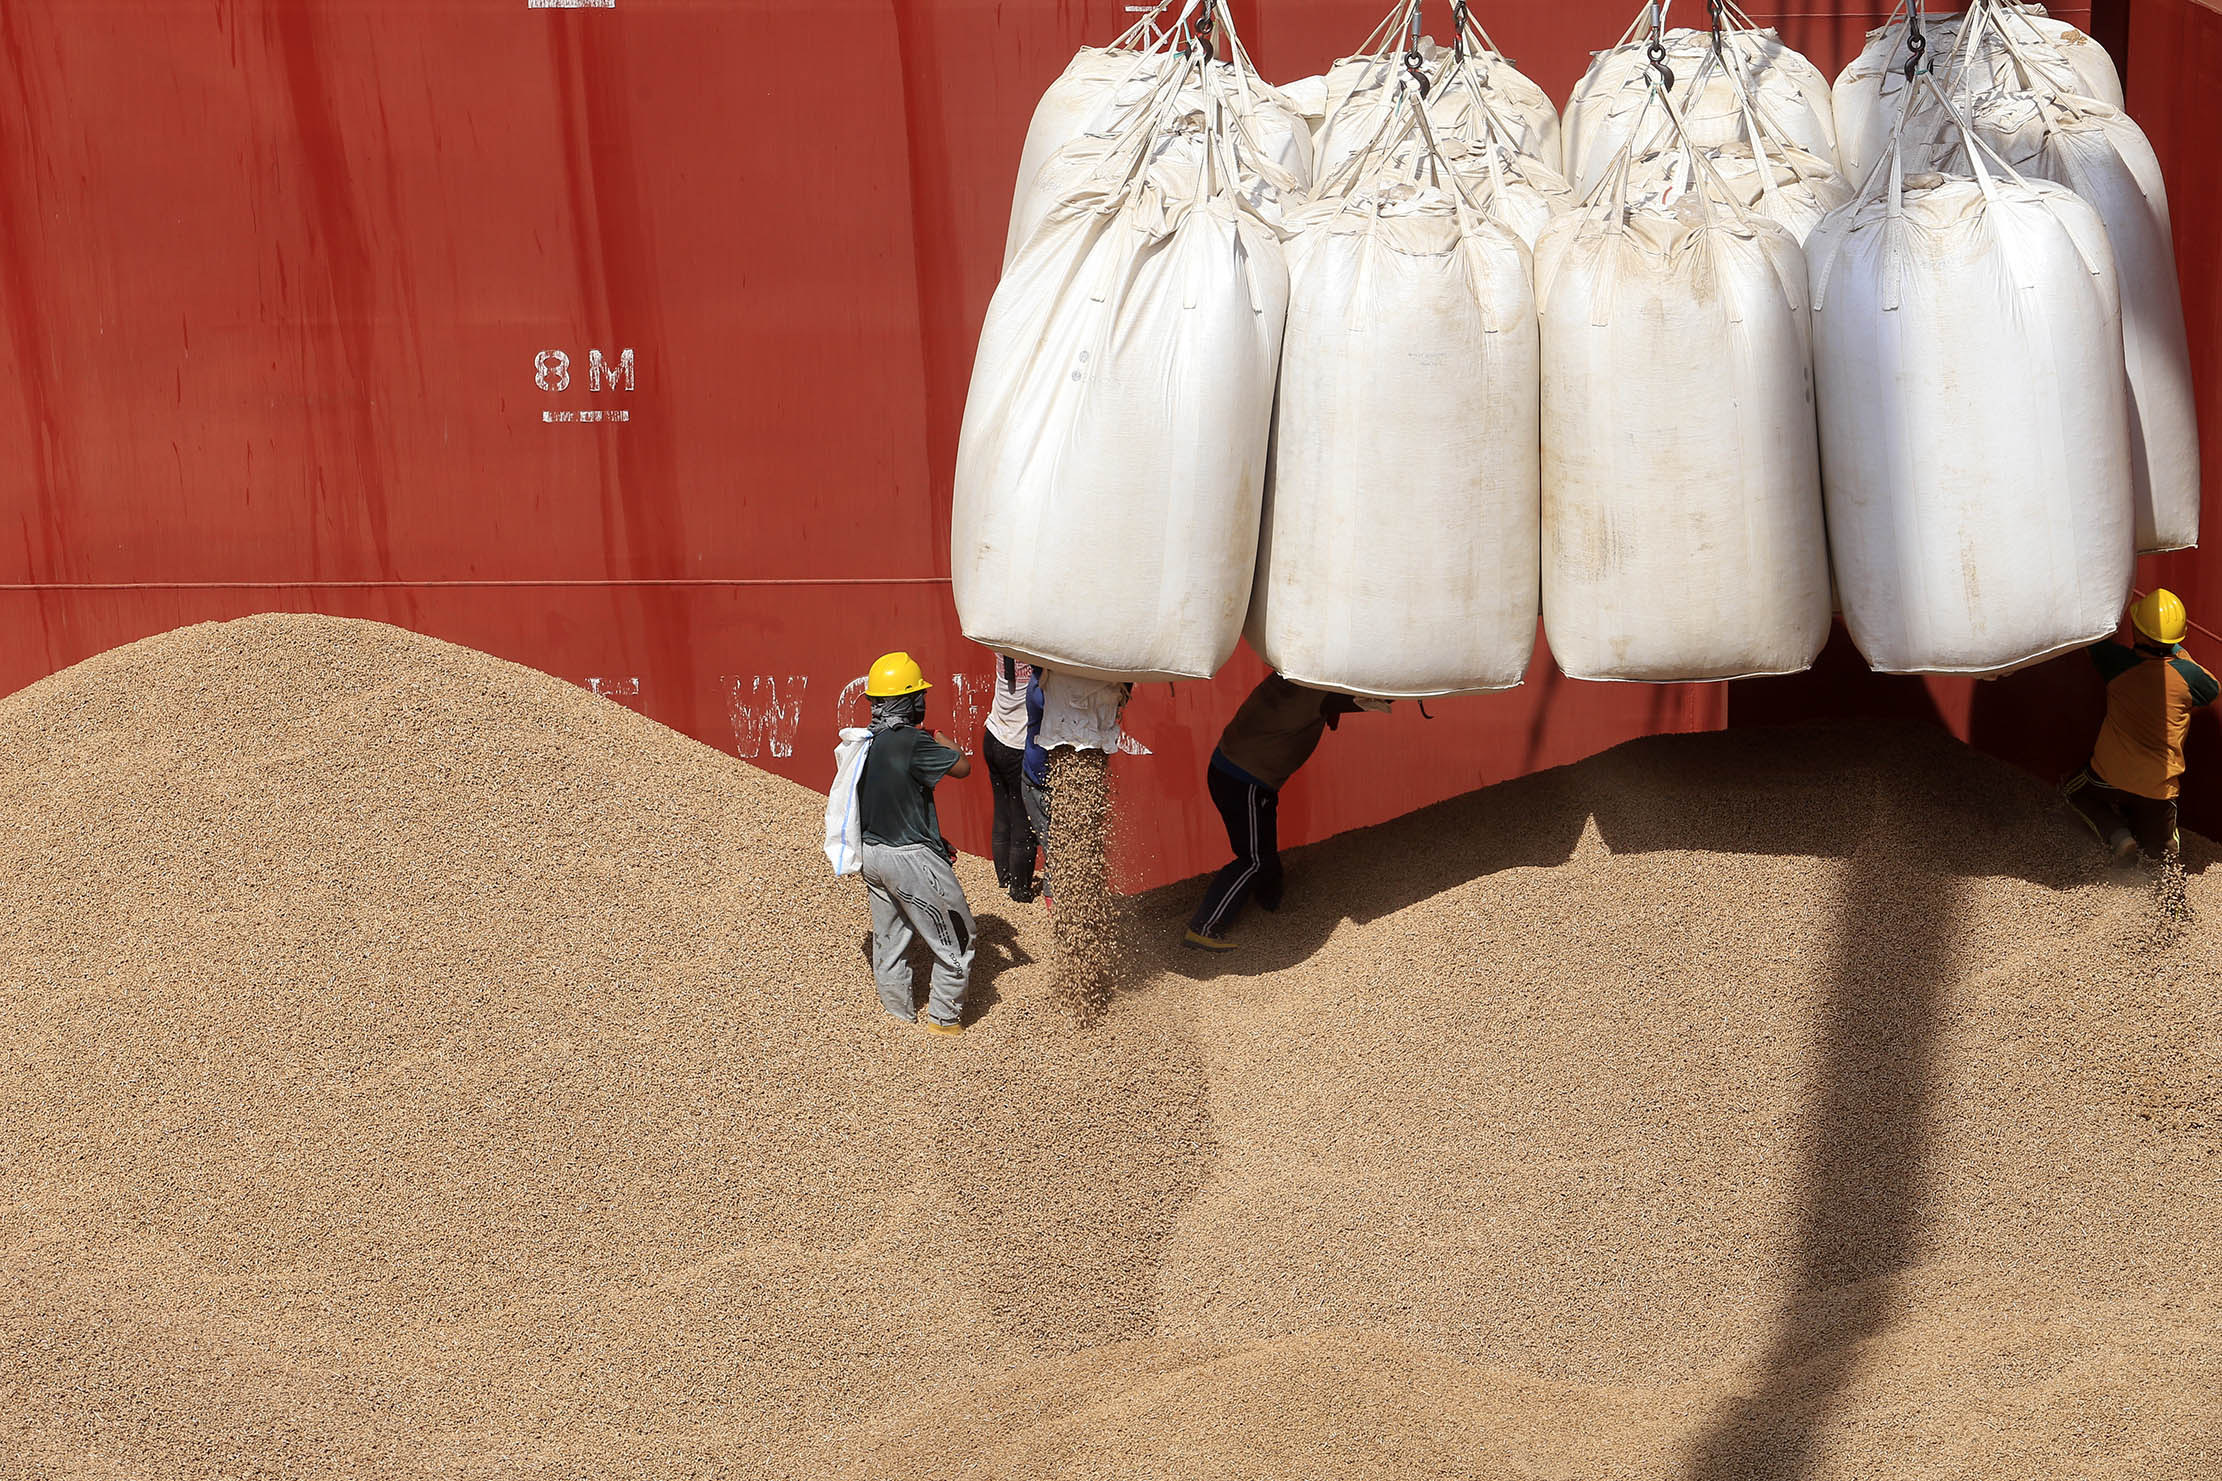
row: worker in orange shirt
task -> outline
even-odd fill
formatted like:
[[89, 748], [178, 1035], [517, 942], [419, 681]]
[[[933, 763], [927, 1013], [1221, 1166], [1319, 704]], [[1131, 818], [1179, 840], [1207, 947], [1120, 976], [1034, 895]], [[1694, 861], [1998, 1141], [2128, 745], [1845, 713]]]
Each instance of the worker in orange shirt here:
[[2215, 701], [2221, 689], [2214, 676], [2180, 650], [2188, 626], [2185, 605], [2173, 593], [2161, 588], [2135, 602], [2129, 615], [2139, 640], [2133, 647], [2108, 639], [2088, 650], [2107, 681], [2107, 714], [2088, 766], [2066, 785], [2067, 799], [2122, 864], [2141, 852], [2149, 858], [2173, 857], [2178, 847], [2177, 801], [2184, 764], [2184, 740], [2192, 711]]

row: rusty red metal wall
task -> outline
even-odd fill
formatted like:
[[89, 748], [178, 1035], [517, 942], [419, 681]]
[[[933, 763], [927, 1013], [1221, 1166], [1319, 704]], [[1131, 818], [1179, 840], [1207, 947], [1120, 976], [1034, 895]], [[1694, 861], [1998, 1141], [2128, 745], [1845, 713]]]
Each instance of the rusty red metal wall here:
[[[0, 13], [0, 327], [13, 369], [0, 410], [0, 692], [114, 645], [188, 622], [281, 608], [380, 618], [506, 656], [584, 684], [755, 763], [822, 787], [854, 678], [879, 650], [908, 645], [949, 682], [939, 692], [971, 731], [989, 659], [959, 636], [946, 585], [948, 492], [973, 343], [993, 285], [1019, 142], [1034, 101], [1080, 43], [1105, 41], [1128, 21], [1117, 1], [625, 0], [586, 10], [507, 0], [210, 0], [12, 0]], [[1286, 836], [1314, 838], [1653, 731], [1769, 719], [1836, 705], [1900, 703], [1849, 675], [1781, 685], [1638, 688], [1566, 682], [1541, 658], [1526, 688], [1351, 723], [1288, 793]], [[1145, 688], [1130, 727], [1152, 754], [1121, 761], [1133, 882], [1177, 877], [1215, 863], [1220, 847], [1200, 772], [1218, 728], [1260, 669], [1245, 652], [1215, 683]], [[2133, 73], [2138, 111], [2159, 110], [2188, 276], [2213, 275], [2212, 129], [2158, 61]], [[1269, 77], [1314, 73], [1369, 31], [1385, 0], [1246, 0], [1236, 15]], [[1560, 6], [1479, 6], [1497, 39], [1558, 97], [1637, 7], [1577, 0]], [[2212, 82], [2214, 15], [2183, 0], [2139, 0], [2135, 47], [2185, 52]], [[1883, 7], [1819, 4], [1780, 15], [1785, 34], [1833, 72]], [[945, 811], [962, 846], [985, 842], [985, 791], [956, 785]], [[2211, 286], [2197, 302], [2209, 404], [2218, 336]], [[1979, 709], [1944, 694], [1941, 717], [1982, 738]]]

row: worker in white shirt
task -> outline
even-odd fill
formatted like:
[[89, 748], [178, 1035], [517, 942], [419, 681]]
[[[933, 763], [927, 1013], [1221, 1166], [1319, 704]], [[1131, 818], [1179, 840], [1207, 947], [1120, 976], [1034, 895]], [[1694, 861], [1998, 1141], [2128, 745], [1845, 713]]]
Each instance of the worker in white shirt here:
[[993, 792], [992, 857], [999, 885], [1007, 891], [1014, 902], [1025, 903], [1035, 898], [1038, 838], [1028, 814], [1023, 793], [1022, 769], [1028, 738], [1027, 694], [1035, 667], [998, 654], [992, 703], [983, 748]]

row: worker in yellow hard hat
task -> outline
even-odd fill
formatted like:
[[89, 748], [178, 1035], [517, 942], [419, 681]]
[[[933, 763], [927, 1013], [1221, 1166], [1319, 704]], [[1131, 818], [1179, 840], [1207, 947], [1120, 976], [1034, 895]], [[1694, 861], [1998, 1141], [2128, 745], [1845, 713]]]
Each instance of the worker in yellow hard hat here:
[[874, 932], [873, 969], [883, 1007], [903, 1023], [917, 1020], [907, 951], [914, 937], [924, 937], [936, 958], [923, 1028], [935, 1034], [961, 1035], [965, 997], [974, 950], [974, 920], [952, 865], [955, 854], [940, 831], [933, 792], [944, 776], [961, 779], [970, 773], [970, 761], [950, 737], [924, 729], [928, 683], [918, 663], [903, 651], [878, 658], [867, 675], [866, 692], [871, 704], [870, 737], [855, 790], [861, 833], [861, 870], [868, 891]]
[[2184, 740], [2192, 711], [2217, 700], [2217, 679], [2181, 650], [2189, 622], [2183, 602], [2169, 590], [2158, 589], [2134, 602], [2129, 617], [2137, 639], [2133, 646], [2106, 639], [2089, 650], [2107, 684], [2107, 713], [2089, 764], [2065, 786], [2068, 800], [2120, 862], [2126, 863], [2141, 852], [2149, 858], [2172, 856], [2178, 848], [2177, 802], [2184, 765]]

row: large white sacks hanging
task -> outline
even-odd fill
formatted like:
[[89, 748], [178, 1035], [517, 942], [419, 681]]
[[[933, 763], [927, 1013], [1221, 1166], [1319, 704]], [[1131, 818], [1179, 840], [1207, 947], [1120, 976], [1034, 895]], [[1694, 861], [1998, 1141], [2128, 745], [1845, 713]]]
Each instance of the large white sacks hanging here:
[[[2042, 14], [2041, 7], [1999, 4], [1994, 0], [1978, 0], [1965, 12], [1922, 18], [1926, 53], [1941, 94], [1963, 105], [1978, 95], [2001, 87], [2051, 96], [2087, 96], [2120, 108], [2123, 94], [2110, 58], [2092, 38]], [[1907, 95], [1910, 25], [1902, 16], [1868, 34], [1863, 51], [1839, 74], [1832, 93], [1839, 159], [1848, 180], [1861, 185], [1885, 155]], [[1926, 91], [1903, 137], [1905, 169], [1920, 170], [1937, 166], [1958, 140], [1945, 110]]]
[[[1634, 141], [1639, 152], [1652, 146], [1661, 132], [1661, 113], [1645, 109], [1650, 87], [1647, 59], [1648, 36], [1638, 37], [1597, 55], [1569, 100], [1562, 124], [1565, 173], [1579, 197], [1585, 198], [1632, 139], [1639, 117], [1647, 119], [1650, 138]], [[1838, 155], [1829, 82], [1810, 61], [1781, 41], [1775, 31], [1738, 26], [1723, 30], [1723, 47], [1753, 105], [1789, 143], [1833, 165]], [[1690, 139], [1703, 148], [1717, 148], [1745, 138], [1746, 127], [1735, 78], [1729, 76], [1714, 55], [1711, 33], [1677, 28], [1661, 37]]]
[[[1508, 62], [1492, 53], [1472, 51], [1461, 59], [1429, 38], [1419, 39], [1425, 73], [1438, 81], [1428, 96], [1429, 117], [1437, 137], [1444, 141], [1476, 142], [1495, 134], [1517, 151], [1554, 170], [1558, 159], [1557, 118], [1546, 96]], [[1317, 137], [1316, 178], [1323, 190], [1350, 160], [1378, 139], [1402, 89], [1410, 85], [1400, 51], [1377, 56], [1360, 55], [1337, 61], [1328, 73], [1328, 111]]]
[[1520, 683], [1532, 655], [1537, 611], [1538, 503], [1537, 337], [1527, 251], [1513, 235], [1433, 187], [1384, 183], [1350, 201], [1317, 203], [1292, 219], [1290, 300], [1264, 532], [1247, 631], [1253, 648], [1284, 676], [1312, 687], [1391, 698], [1503, 688]]
[[1036, 178], [1051, 155], [1073, 141], [1091, 133], [1115, 131], [1116, 122], [1151, 97], [1163, 66], [1170, 60], [1164, 48], [1131, 44], [1139, 28], [1106, 48], [1082, 47], [1038, 101], [1023, 142], [1013, 195], [1012, 226], [1005, 254], [1006, 266], [1020, 244], [1016, 226]]
[[[1156, 106], [1165, 69], [1187, 67], [1191, 80], [1184, 95], [1192, 112], [1204, 108], [1203, 74], [1172, 52], [1170, 35], [1149, 46], [1129, 45], [1135, 31], [1108, 48], [1083, 48], [1037, 103], [1022, 148], [1004, 257], [1005, 267], [1061, 195], [1085, 179], [1143, 108]], [[1237, 161], [1270, 177], [1271, 192], [1301, 191], [1311, 183], [1311, 131], [1297, 104], [1258, 78], [1239, 49], [1233, 61], [1208, 64], [1221, 96], [1229, 98], [1245, 148]]]
[[2048, 16], [2040, 3], [1998, 6], [2007, 15], [2010, 34], [2017, 34], [2014, 24], [2026, 25], [2036, 38], [2056, 48], [2073, 69], [2080, 83], [2074, 92], [2120, 109], [2125, 106], [2125, 92], [2112, 58], [2096, 39], [2067, 23]]
[[1645, 203], [1565, 214], [1547, 228], [1535, 254], [1542, 341], [1544, 627], [1553, 655], [1569, 677], [1653, 681], [1723, 679], [1808, 669], [1828, 636], [1831, 611], [1810, 376], [1804, 263], [1794, 237], [1771, 221], [1732, 212], [1692, 191], [1668, 209]]
[[[1824, 216], [1852, 200], [1854, 192], [1829, 162], [1803, 151], [1737, 142], [1704, 151], [1732, 202], [1785, 227], [1801, 245]], [[1629, 185], [1647, 195], [1670, 201], [1690, 186], [1694, 164], [1685, 148], [1653, 152], [1633, 163]]]
[[2201, 495], [2197, 421], [2189, 352], [2165, 193], [2157, 158], [2139, 126], [2116, 109], [2088, 100], [2049, 100], [2028, 93], [1991, 94], [1974, 102], [1969, 115], [1976, 132], [2020, 172], [2067, 186], [2096, 208], [2106, 228], [2120, 283], [2124, 344], [2132, 410], [2132, 480], [2138, 550], [2148, 552], [2185, 548], [2197, 544]]
[[1854, 643], [1877, 671], [1991, 674], [2010, 670], [2112, 633], [2128, 593], [2134, 557], [2127, 400], [2114, 265], [2098, 213], [2068, 190], [2047, 182], [1992, 177], [1979, 161], [1980, 178], [1917, 172], [1898, 182], [1887, 167], [1855, 203], [1827, 217], [1807, 243], [1815, 284], [1815, 350], [1829, 528], [1838, 592]]
[[[1286, 169], [1290, 153], [1284, 146], [1300, 132], [1276, 106], [1244, 112], [1232, 84], [1217, 95], [1223, 98], [1231, 137], [1235, 187], [1253, 213], [1276, 223], [1283, 209], [1303, 201], [1309, 180]], [[1089, 133], [1065, 145], [1049, 157], [1015, 206], [1006, 247], [1006, 266], [1059, 201], [1088, 187], [1090, 181], [1125, 145], [1123, 132]], [[1181, 88], [1178, 105], [1199, 127], [1212, 104], [1199, 82]], [[1159, 90], [1143, 106], [1157, 107], [1164, 101]], [[1173, 147], [1174, 135], [1166, 135], [1163, 147]]]
[[1485, 100], [1506, 143], [1521, 154], [1554, 174], [1563, 170], [1563, 149], [1558, 111], [1544, 90], [1502, 54], [1478, 26], [1469, 24], [1462, 73], [1454, 85], [1474, 87]]
[[[1479, 140], [1489, 133], [1555, 172], [1561, 168], [1560, 119], [1547, 94], [1503, 55], [1472, 15], [1454, 9], [1454, 22], [1464, 27], [1449, 49], [1424, 36], [1412, 38], [1425, 73], [1438, 81], [1429, 98], [1429, 117], [1438, 140]], [[1337, 60], [1319, 80], [1324, 96], [1315, 139], [1318, 145], [1316, 177], [1323, 182], [1374, 138], [1395, 101], [1406, 73], [1403, 59], [1415, 20], [1412, 0], [1400, 0], [1353, 55]]]
[[[1559, 175], [1537, 160], [1500, 143], [1464, 141], [1441, 139], [1436, 157], [1485, 216], [1511, 229], [1530, 250], [1554, 215], [1575, 205], [1570, 187]], [[1417, 179], [1423, 163], [1417, 150], [1406, 144], [1393, 152], [1385, 173], [1407, 179]]]
[[[1225, 139], [1202, 135], [1169, 110], [1144, 122], [1153, 159], [1130, 186], [1115, 177], [1059, 203], [1021, 249], [994, 294], [982, 332], [960, 437], [952, 527], [953, 593], [966, 637], [1001, 652], [1098, 679], [1208, 678], [1238, 642], [1254, 571], [1269, 423], [1288, 289], [1279, 239], [1222, 189], [1206, 195], [1198, 184], [1207, 146], [1218, 182]], [[1165, 131], [1179, 132], [1182, 148], [1161, 147]]]

